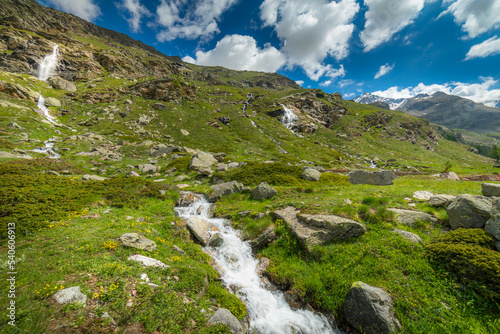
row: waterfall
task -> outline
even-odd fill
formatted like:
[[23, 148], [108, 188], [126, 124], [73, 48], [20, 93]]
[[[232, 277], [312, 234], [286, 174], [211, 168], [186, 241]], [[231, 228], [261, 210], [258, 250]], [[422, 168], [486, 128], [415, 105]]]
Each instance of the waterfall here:
[[42, 61], [39, 66], [38, 75], [38, 79], [44, 81], [45, 81], [52, 75], [56, 68], [58, 63], [58, 45], [55, 45], [51, 54], [46, 56]]
[[282, 118], [281, 119], [281, 123], [286, 127], [293, 132], [292, 129], [292, 127], [294, 124], [298, 119], [298, 117], [293, 111], [282, 104], [279, 104], [284, 108], [284, 112], [285, 112]]
[[204, 220], [214, 227], [218, 229], [224, 240], [222, 247], [215, 248], [206, 246], [205, 251], [212, 256], [218, 267], [223, 281], [227, 289], [237, 287], [237, 291], [232, 291], [246, 304], [250, 319], [250, 331], [258, 333], [289, 334], [297, 333], [310, 334], [335, 334], [340, 332], [333, 329], [323, 315], [304, 310], [292, 310], [286, 301], [281, 291], [273, 292], [266, 290], [257, 273], [256, 269], [258, 262], [253, 256], [249, 244], [240, 240], [238, 231], [234, 230], [226, 219], [210, 218], [210, 204], [202, 197], [194, 202], [188, 207], [178, 207], [174, 209], [181, 218], [197, 217]]
[[42, 113], [42, 116], [46, 118], [47, 120], [48, 121], [53, 124], [59, 124], [56, 122], [56, 118], [50, 115], [49, 110], [45, 105], [45, 100], [43, 96], [39, 93], [39, 99], [37, 105], [39, 109]]

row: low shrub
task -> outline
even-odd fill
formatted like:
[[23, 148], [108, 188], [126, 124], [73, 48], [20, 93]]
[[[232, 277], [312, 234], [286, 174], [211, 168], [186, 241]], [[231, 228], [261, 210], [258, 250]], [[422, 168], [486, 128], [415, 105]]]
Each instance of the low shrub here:
[[240, 299], [235, 295], [230, 293], [225, 289], [221, 287], [213, 285], [210, 285], [207, 292], [208, 296], [215, 299], [220, 303], [220, 307], [227, 308], [235, 316], [240, 320], [244, 318], [247, 313], [246, 307]]
[[263, 163], [252, 162], [245, 165], [240, 168], [233, 169], [226, 172], [220, 172], [215, 174], [216, 176], [228, 181], [235, 180], [246, 185], [257, 185], [262, 182], [266, 182], [271, 185], [280, 186], [297, 186], [302, 184], [306, 181], [302, 179], [302, 168], [297, 166], [293, 166], [282, 163], [265, 164]]
[[389, 222], [393, 221], [394, 215], [391, 211], [387, 210], [386, 206], [389, 202], [389, 199], [385, 197], [374, 197], [370, 196], [362, 199], [362, 205], [359, 207], [358, 212], [359, 217], [363, 220], [370, 223]]
[[181, 157], [172, 161], [167, 165], [167, 169], [172, 168], [177, 168], [177, 170], [187, 170], [189, 167], [190, 162], [192, 158], [190, 155], [186, 155], [186, 156]]
[[491, 249], [492, 237], [482, 230], [478, 229], [459, 229], [437, 237], [432, 242], [425, 246], [426, 254], [434, 263], [454, 274], [456, 279], [467, 287], [473, 289], [479, 293], [485, 298], [496, 299], [500, 298], [500, 253]]
[[333, 186], [342, 185], [348, 185], [348, 176], [335, 173], [322, 173], [319, 181], [321, 184], [325, 184]]

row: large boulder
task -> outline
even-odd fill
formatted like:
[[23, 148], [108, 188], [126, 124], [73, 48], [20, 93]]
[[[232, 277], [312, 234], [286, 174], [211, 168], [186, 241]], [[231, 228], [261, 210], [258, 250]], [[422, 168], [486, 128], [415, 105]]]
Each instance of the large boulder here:
[[155, 242], [143, 236], [139, 235], [135, 233], [125, 233], [118, 238], [122, 242], [123, 246], [149, 251], [154, 251], [158, 248]]
[[381, 171], [372, 171], [358, 170], [354, 170], [348, 174], [349, 178], [348, 181], [353, 184], [360, 184], [383, 185], [392, 185], [393, 181], [396, 177], [394, 173], [390, 171], [385, 170]]
[[500, 197], [500, 184], [496, 183], [483, 183], [482, 186], [482, 193], [484, 196], [493, 197]]
[[212, 203], [224, 196], [227, 196], [236, 193], [242, 192], [245, 188], [243, 184], [239, 183], [236, 181], [232, 181], [224, 183], [211, 186], [211, 190], [213, 190], [212, 194], [209, 196], [208, 201]]
[[53, 87], [57, 89], [64, 90], [72, 92], [76, 92], [77, 88], [75, 84], [57, 76], [55, 76], [48, 79], [48, 83]]
[[387, 209], [394, 213], [396, 222], [400, 224], [412, 226], [416, 223], [419, 222], [437, 223], [438, 219], [434, 216], [430, 214], [422, 212], [409, 210], [400, 209], [392, 208]]
[[243, 327], [236, 317], [227, 309], [223, 308], [219, 308], [208, 321], [209, 324], [215, 324], [219, 323], [224, 324], [229, 326], [232, 333], [242, 333], [243, 331]]
[[197, 217], [190, 217], [187, 221], [187, 226], [190, 231], [195, 239], [199, 241], [204, 247], [207, 245], [208, 237], [208, 233], [210, 229], [208, 222], [204, 220]]
[[59, 304], [71, 304], [77, 302], [79, 302], [85, 305], [87, 297], [87, 296], [80, 291], [80, 287], [78, 286], [74, 286], [76, 287], [72, 287], [60, 290], [56, 293], [53, 296]]
[[389, 295], [384, 290], [369, 285], [359, 281], [354, 283], [346, 295], [344, 307], [344, 312], [346, 320], [355, 328], [362, 333], [367, 334], [387, 334], [395, 331], [401, 329], [401, 325], [394, 315], [392, 308], [392, 301]]
[[425, 191], [415, 191], [412, 196], [414, 198], [418, 200], [428, 200], [433, 197], [433, 194], [431, 192]]
[[193, 169], [196, 170], [204, 168], [208, 168], [212, 166], [214, 164], [218, 162], [214, 157], [213, 155], [205, 152], [200, 152], [196, 154], [195, 154], [191, 160], [189, 167], [189, 169]]
[[452, 200], [450, 202], [446, 210], [448, 215], [450, 224], [452, 229], [463, 228], [483, 228], [488, 220], [489, 220], [492, 207], [492, 199], [484, 196], [476, 196], [465, 194], [457, 196]]
[[61, 102], [55, 98], [51, 97], [47, 97], [46, 99], [45, 97], [45, 105], [48, 107], [59, 107], [61, 106]]
[[306, 250], [311, 251], [314, 246], [337, 240], [342, 240], [359, 236], [365, 232], [366, 228], [361, 224], [353, 220], [333, 215], [320, 215], [298, 214], [298, 211], [292, 207], [288, 207], [282, 210], [276, 210], [274, 213], [277, 219], [282, 219], [284, 222], [297, 237]]
[[273, 197], [277, 195], [277, 191], [266, 183], [267, 182], [261, 182], [252, 192], [252, 198], [258, 200], [268, 199]]
[[446, 207], [449, 203], [454, 197], [455, 196], [443, 194], [438, 194], [433, 196], [428, 200], [428, 204], [435, 207]]
[[318, 170], [311, 168], [305, 168], [303, 171], [302, 177], [306, 180], [311, 181], [319, 181], [321, 174]]
[[497, 241], [500, 241], [500, 198], [496, 199], [492, 202], [492, 206], [491, 217], [487, 222], [485, 226], [485, 231], [490, 233], [494, 236]]

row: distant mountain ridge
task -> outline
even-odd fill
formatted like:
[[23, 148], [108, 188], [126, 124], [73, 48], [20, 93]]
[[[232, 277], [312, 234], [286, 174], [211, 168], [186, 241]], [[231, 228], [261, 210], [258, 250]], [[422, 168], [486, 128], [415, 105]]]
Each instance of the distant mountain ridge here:
[[[480, 133], [496, 133], [500, 132], [500, 109], [495, 107], [491, 107], [457, 96], [447, 94], [443, 92], [437, 92], [432, 95], [424, 94], [420, 94], [411, 98], [405, 98], [395, 99], [382, 97], [371, 93], [366, 93], [353, 99], [356, 103], [370, 104], [382, 107], [382, 103], [387, 105], [391, 110], [399, 110], [411, 115], [424, 118], [433, 123], [451, 128], [467, 130]], [[500, 101], [495, 105], [500, 106]]]

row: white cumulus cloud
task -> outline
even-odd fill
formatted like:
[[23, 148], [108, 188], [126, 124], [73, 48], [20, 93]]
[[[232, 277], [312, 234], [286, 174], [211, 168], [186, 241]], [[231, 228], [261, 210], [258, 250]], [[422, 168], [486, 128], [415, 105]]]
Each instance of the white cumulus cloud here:
[[470, 83], [453, 82], [442, 84], [437, 84], [427, 85], [420, 83], [414, 87], [401, 88], [396, 86], [390, 88], [384, 91], [377, 91], [372, 93], [376, 95], [388, 98], [408, 98], [413, 97], [419, 94], [426, 94], [431, 95], [437, 92], [441, 92], [462, 97], [490, 106], [494, 106], [500, 99], [500, 89], [491, 89], [496, 85], [498, 81], [491, 77], [480, 77], [479, 79], [483, 82], [468, 84]]
[[374, 79], [377, 79], [385, 75], [391, 71], [392, 71], [395, 65], [396, 64], [389, 65], [389, 63], [385, 63], [387, 64], [381, 66], [379, 69], [379, 70], [374, 77]]
[[286, 63], [286, 57], [280, 51], [268, 44], [265, 45], [264, 48], [259, 48], [254, 38], [250, 36], [234, 35], [229, 35], [221, 39], [212, 50], [206, 52], [202, 51], [196, 51], [195, 58], [187, 56], [183, 58], [184, 61], [200, 65], [221, 66], [236, 70], [251, 70], [269, 72], [275, 72]]
[[469, 60], [475, 58], [483, 58], [494, 55], [500, 54], [500, 38], [495, 36], [479, 44], [472, 46], [466, 56], [465, 60]]
[[365, 53], [384, 43], [391, 40], [392, 36], [413, 22], [423, 8], [425, 3], [435, 1], [433, 0], [364, 0], [365, 5], [369, 8], [365, 15], [365, 22], [364, 29], [360, 34], [360, 39], [363, 44]]
[[92, 0], [77, 0], [79, 1], [71, 0], [46, 0], [42, 1], [48, 4], [52, 4], [53, 6], [62, 11], [73, 14], [79, 17], [88, 21], [92, 21], [98, 17], [101, 13], [100, 7]]
[[496, 0], [444, 0], [444, 3], [451, 3], [447, 9], [441, 15], [451, 13], [454, 17], [455, 23], [462, 25], [462, 29], [466, 32], [471, 39], [490, 30], [495, 29], [500, 27], [500, 1]]
[[296, 81], [295, 81], [298, 85], [303, 86], [304, 83], [306, 83], [302, 80], [298, 80]]
[[165, 28], [157, 34], [157, 38], [160, 42], [169, 41], [179, 38], [194, 39], [201, 37], [206, 38], [210, 38], [219, 31], [217, 20], [219, 20], [222, 14], [239, 0], [199, 0], [195, 1], [179, 0], [170, 0], [172, 1], [161, 0], [160, 4], [157, 8], [157, 24]]
[[260, 7], [260, 17], [266, 26], [273, 27], [282, 44], [282, 51], [287, 57], [289, 67], [298, 66], [302, 67], [309, 78], [316, 81], [323, 76], [333, 79], [345, 75], [344, 67], [334, 68], [331, 64], [323, 65], [324, 59], [330, 56], [339, 61], [345, 58], [349, 52], [349, 41], [355, 28], [352, 22], [360, 7], [355, 0], [340, 0], [336, 1], [318, 0], [265, 0]]
[[123, 0], [115, 5], [119, 8], [126, 11], [130, 14], [130, 17], [126, 19], [132, 32], [139, 32], [141, 29], [141, 21], [144, 16], [148, 17], [152, 15], [150, 11], [146, 7], [141, 4], [139, 0]]

